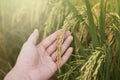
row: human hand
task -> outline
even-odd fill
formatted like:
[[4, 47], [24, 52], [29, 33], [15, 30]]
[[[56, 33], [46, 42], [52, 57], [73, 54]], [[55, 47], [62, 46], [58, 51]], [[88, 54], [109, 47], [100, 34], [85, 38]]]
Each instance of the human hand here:
[[[34, 31], [30, 36], [23, 46], [19, 55], [15, 66], [14, 67], [8, 74], [5, 78], [5, 80], [48, 80], [57, 70], [56, 57], [57, 51], [56, 53], [57, 45], [57, 39], [60, 34], [60, 31], [62, 30], [59, 30], [49, 36], [40, 43], [37, 46], [36, 43], [39, 35], [38, 30], [34, 30]], [[72, 43], [73, 38], [70, 33], [69, 31], [66, 31], [63, 44], [62, 47], [62, 51], [61, 66], [67, 61], [71, 54], [73, 50], [74, 49], [68, 46]]]

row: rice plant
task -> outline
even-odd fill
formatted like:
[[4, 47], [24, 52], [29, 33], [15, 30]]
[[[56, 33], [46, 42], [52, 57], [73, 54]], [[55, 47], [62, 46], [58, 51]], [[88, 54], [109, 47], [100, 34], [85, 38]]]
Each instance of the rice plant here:
[[[120, 21], [119, 20], [119, 6], [117, 6], [118, 10], [114, 9], [111, 9], [110, 6], [112, 6], [112, 8], [116, 7], [116, 5], [120, 5], [115, 2], [114, 1], [114, 5], [110, 3], [113, 3], [113, 1], [107, 0], [101, 0], [96, 3], [92, 3], [88, 0], [84, 0], [85, 5], [84, 3], [82, 6], [74, 4], [74, 1], [78, 1], [76, 0], [71, 1], [69, 0], [65, 0], [67, 1], [61, 0], [54, 4], [58, 4], [64, 2], [64, 4], [65, 5], [61, 4], [62, 8], [64, 6], [64, 10], [61, 10], [61, 7], [57, 6], [53, 6], [60, 8], [57, 10], [53, 11], [51, 15], [52, 15], [59, 16], [63, 17], [63, 14], [62, 14], [64, 11], [64, 16], [65, 18], [61, 20], [58, 20], [60, 19], [56, 17], [55, 21], [52, 19], [50, 23], [46, 25], [45, 31], [47, 31], [50, 30], [51, 26], [55, 28], [55, 29], [62, 28], [61, 26], [69, 26], [71, 31], [74, 37], [74, 41], [71, 46], [75, 47], [74, 48], [74, 52], [71, 58], [67, 64], [61, 69], [63, 70], [61, 74], [59, 74], [58, 79], [63, 80], [108, 80], [112, 79], [113, 80], [118, 80], [119, 78], [120, 71], [120, 67], [119, 44], [119, 35], [119, 25]], [[52, 24], [56, 25], [56, 23], [61, 23], [62, 21], [62, 24], [56, 27], [51, 25], [49, 24]], [[60, 12], [56, 15], [55, 14], [55, 12]], [[46, 30], [46, 28], [50, 28], [48, 29]], [[51, 17], [47, 18], [50, 19], [50, 18]], [[66, 9], [67, 7], [67, 11]]]
[[[0, 69], [1, 75], [5, 75], [10, 68], [14, 65], [16, 58], [16, 54], [14, 57], [11, 61], [7, 61], [11, 59], [15, 53], [19, 53], [20, 47], [32, 30], [33, 28], [38, 27], [40, 31], [44, 31], [43, 35], [41, 32], [42, 39], [41, 40], [43, 39], [53, 32], [57, 30], [62, 28], [62, 30], [61, 34], [58, 39], [58, 46], [57, 51], [58, 53], [57, 58], [58, 68], [59, 70], [61, 55], [60, 56], [61, 50], [61, 48], [65, 31], [70, 30], [74, 38], [74, 39], [71, 45], [74, 49], [73, 53], [71, 57], [67, 63], [61, 68], [61, 72], [56, 72], [58, 73], [51, 78], [51, 79], [56, 80], [119, 80], [120, 76], [120, 44], [120, 0], [67, 0], [43, 0], [45, 1], [40, 0], [38, 1], [36, 0], [36, 3], [33, 2], [33, 6], [29, 9], [25, 7], [19, 8], [14, 12], [16, 13], [10, 13], [13, 14], [10, 21], [6, 26], [4, 18], [0, 22], [0, 34], [0, 44], [5, 46], [0, 46], [0, 56], [2, 52], [3, 53], [5, 54], [4, 57], [8, 59], [6, 60], [1, 57], [0, 60], [1, 63], [0, 66], [4, 63], [8, 63], [9, 62], [9, 67], [8, 64], [4, 64], [7, 70], [3, 69], [3, 67]], [[8, 38], [7, 33], [10, 33], [10, 38], [11, 36], [13, 40], [16, 44], [12, 45], [13, 49], [12, 47], [11, 49], [7, 48], [7, 47], [11, 46], [11, 44], [7, 45], [6, 44]], [[8, 29], [4, 27], [10, 25], [12, 26]], [[16, 33], [20, 32], [20, 35], [16, 35], [12, 32]], [[3, 10], [0, 14], [1, 15], [5, 15]], [[5, 57], [9, 52], [9, 56]], [[38, 3], [43, 2], [43, 5]], [[14, 40], [16, 38], [18, 38], [18, 40]], [[22, 21], [23, 21], [24, 19], [24, 25]], [[22, 30], [25, 28], [27, 30]]]

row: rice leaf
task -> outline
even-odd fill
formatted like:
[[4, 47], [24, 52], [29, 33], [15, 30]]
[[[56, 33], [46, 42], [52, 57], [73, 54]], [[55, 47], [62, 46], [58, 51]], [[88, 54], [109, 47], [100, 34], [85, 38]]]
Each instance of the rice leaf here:
[[93, 15], [91, 9], [90, 3], [89, 0], [85, 0], [86, 8], [87, 8], [87, 12], [89, 23], [89, 25], [88, 25], [90, 28], [90, 33], [92, 37], [92, 41], [93, 47], [99, 46], [98, 45], [98, 41], [97, 37], [96, 26], [94, 22]]

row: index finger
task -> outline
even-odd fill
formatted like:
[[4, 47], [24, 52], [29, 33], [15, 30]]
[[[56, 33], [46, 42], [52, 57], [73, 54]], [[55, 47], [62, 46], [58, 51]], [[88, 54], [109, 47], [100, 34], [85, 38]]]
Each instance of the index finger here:
[[49, 36], [41, 42], [38, 46], [41, 45], [45, 48], [49, 47], [57, 38], [60, 34], [61, 33], [61, 29], [59, 30], [58, 30]]

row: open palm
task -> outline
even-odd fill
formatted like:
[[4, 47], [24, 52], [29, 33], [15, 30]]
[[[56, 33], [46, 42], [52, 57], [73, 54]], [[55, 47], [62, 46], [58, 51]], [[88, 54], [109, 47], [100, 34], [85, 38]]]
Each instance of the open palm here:
[[[28, 40], [27, 40], [23, 46], [21, 51], [18, 57], [15, 67], [14, 66], [13, 71], [15, 71], [19, 69], [19, 74], [21, 73], [23, 74], [25, 78], [32, 80], [48, 80], [57, 70], [56, 60], [56, 56], [57, 52], [56, 53], [57, 45], [57, 39], [60, 34], [60, 31], [62, 30], [59, 30], [49, 36], [40, 43], [37, 46], [36, 43], [39, 35], [38, 30], [35, 30], [31, 35]], [[73, 50], [70, 46], [69, 48], [69, 46], [73, 39], [69, 31], [66, 31], [63, 44], [62, 47], [62, 53], [61, 66], [67, 61], [71, 54]]]

